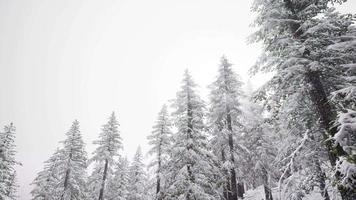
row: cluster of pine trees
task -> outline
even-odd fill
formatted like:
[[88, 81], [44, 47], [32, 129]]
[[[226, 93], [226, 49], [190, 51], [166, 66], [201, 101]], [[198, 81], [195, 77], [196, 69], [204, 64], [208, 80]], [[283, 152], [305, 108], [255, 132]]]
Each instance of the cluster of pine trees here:
[[[91, 199], [106, 200], [121, 200], [119, 199], [132, 200], [147, 199], [146, 188], [147, 176], [141, 150], [139, 147], [131, 164], [131, 166], [126, 158], [119, 154], [119, 150], [123, 148], [122, 141], [118, 130], [119, 124], [113, 111], [108, 121], [103, 127], [98, 139], [92, 143], [97, 146], [91, 158], [89, 160], [85, 150], [85, 146], [79, 128], [79, 122], [75, 120], [66, 135], [66, 139], [61, 142], [61, 146], [55, 152], [45, 163], [44, 169], [39, 173], [33, 182], [34, 188], [31, 193], [34, 200], [72, 200], [76, 199], [87, 200]], [[86, 173], [90, 171], [90, 176]]]
[[[257, 30], [249, 40], [262, 43], [263, 52], [260, 58], [251, 69], [251, 74], [271, 72], [272, 78], [254, 92], [251, 86], [242, 91], [242, 82], [227, 59], [222, 56], [215, 81], [209, 86], [210, 92], [209, 99], [205, 102], [199, 95], [196, 84], [187, 70], [184, 75], [181, 87], [169, 107], [164, 105], [159, 113], [151, 134], [148, 138], [151, 148], [149, 153], [153, 159], [146, 168], [140, 147], [137, 151], [131, 163], [119, 153], [123, 147], [118, 128], [119, 124], [114, 113], [103, 127], [98, 139], [92, 143], [97, 147], [91, 157], [87, 156], [78, 121], [74, 121], [61, 145], [48, 160], [33, 182], [32, 196], [34, 200], [144, 200], [148, 199], [165, 200], [211, 200], [216, 199], [235, 200], [244, 198], [245, 191], [262, 186], [265, 194], [265, 200], [299, 200], [311, 193], [318, 192], [323, 200], [339, 199], [346, 200], [356, 200], [356, 30], [354, 23], [356, 16], [349, 14], [341, 14], [335, 11], [332, 4], [345, 2], [347, 0], [255, 0], [252, 9], [258, 14], [254, 24]], [[15, 160], [14, 127], [11, 123], [0, 132], [0, 199], [16, 199], [16, 175], [15, 166], [20, 164]]]
[[[79, 124], [76, 120], [67, 134], [67, 139], [62, 142], [62, 146], [46, 163], [44, 170], [40, 172], [34, 182], [33, 199], [87, 199], [112, 200], [117, 199], [138, 200], [155, 199], [159, 200], [190, 199], [200, 200], [215, 199], [235, 200], [244, 198], [244, 191], [263, 186], [266, 200], [279, 199], [301, 199], [310, 193], [317, 191], [325, 200], [339, 198], [350, 200], [355, 198], [355, 164], [353, 160], [355, 143], [351, 135], [355, 124], [355, 117], [350, 109], [334, 118], [339, 125], [335, 137], [324, 136], [330, 132], [321, 126], [319, 113], [315, 109], [310, 95], [300, 96], [296, 93], [284, 97], [283, 101], [276, 99], [277, 91], [267, 90], [263, 87], [253, 93], [251, 87], [247, 87], [247, 92], [242, 92], [242, 82], [226, 58], [222, 56], [215, 81], [209, 86], [210, 92], [208, 104], [198, 95], [197, 86], [188, 71], [185, 72], [181, 87], [171, 105], [171, 114], [165, 104], [159, 113], [152, 132], [148, 137], [151, 148], [149, 153], [154, 158], [148, 166], [153, 174], [146, 171], [141, 150], [138, 150], [131, 164], [117, 152], [123, 147], [118, 128], [118, 124], [114, 112], [103, 127], [98, 139], [93, 143], [98, 146], [88, 162], [79, 130]], [[330, 153], [336, 154], [339, 148], [347, 153], [335, 158], [335, 166], [330, 163]], [[86, 175], [88, 164], [92, 165], [91, 176]], [[332, 106], [336, 99], [327, 101]], [[260, 96], [265, 90], [268, 95]], [[294, 95], [298, 95], [300, 99], [296, 100]]]
[[[255, 92], [242, 94], [240, 79], [232, 70], [231, 65], [226, 58], [222, 58], [217, 77], [210, 87], [211, 91], [207, 108], [197, 94], [194, 83], [187, 72], [184, 78], [182, 88], [173, 104], [173, 122], [175, 133], [171, 134], [165, 126], [161, 125], [161, 139], [151, 139], [157, 159], [155, 163], [157, 167], [156, 199], [222, 199], [235, 200], [244, 196], [244, 191], [262, 185], [265, 192], [265, 199], [294, 200], [302, 199], [310, 193], [319, 192], [323, 200], [338, 199], [349, 200], [356, 199], [356, 40], [355, 15], [338, 13], [332, 5], [342, 3], [347, 0], [255, 0], [252, 9], [258, 15], [253, 25], [258, 29], [250, 38], [251, 42], [262, 42], [263, 52], [260, 58], [251, 69], [252, 74], [269, 72], [273, 77]], [[160, 124], [172, 124], [159, 119]], [[169, 141], [167, 135], [172, 135]], [[166, 147], [171, 140], [170, 146]]]

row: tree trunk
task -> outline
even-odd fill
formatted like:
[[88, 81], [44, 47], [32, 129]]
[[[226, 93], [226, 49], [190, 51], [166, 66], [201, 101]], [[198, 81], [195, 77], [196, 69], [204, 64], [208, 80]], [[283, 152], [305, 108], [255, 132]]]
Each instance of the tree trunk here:
[[244, 192], [245, 194], [244, 183], [242, 182], [238, 182], [237, 185], [237, 189], [238, 197], [243, 198]]
[[159, 175], [157, 175], [157, 179], [156, 192], [157, 196], [160, 192], [160, 180]]
[[265, 197], [266, 200], [273, 200], [272, 192], [270, 187], [269, 184], [268, 178], [268, 174], [267, 170], [263, 168], [262, 171], [262, 177], [264, 189]]
[[161, 162], [161, 153], [162, 155], [161, 148], [162, 142], [160, 139], [160, 142], [158, 150], [158, 166], [156, 178], [157, 178], [156, 193], [157, 199], [159, 200], [161, 199], [160, 190], [160, 183], [161, 179], [160, 181], [161, 164], [162, 160]]
[[99, 194], [99, 196], [98, 200], [103, 200], [104, 198], [105, 180], [106, 181], [108, 166], [108, 161], [106, 158], [105, 163], [103, 175], [102, 182]]
[[[320, 124], [322, 129], [326, 131], [323, 135], [325, 145], [328, 151], [329, 160], [332, 167], [335, 167], [337, 159], [342, 156], [347, 155], [347, 154], [339, 144], [335, 144], [328, 138], [335, 135], [337, 131], [337, 127], [333, 126], [333, 122], [336, 118], [336, 114], [333, 108], [329, 102], [328, 102], [326, 93], [322, 85], [320, 78], [320, 72], [309, 72], [306, 74], [307, 80], [310, 84], [312, 88], [309, 92], [310, 97], [316, 108], [318, 114], [320, 118]], [[345, 190], [339, 187], [339, 191], [343, 200], [353, 199], [352, 194], [350, 194]], [[336, 173], [336, 178], [339, 178], [339, 173]]]
[[[67, 169], [65, 175], [64, 185], [63, 192], [61, 196], [61, 200], [65, 199], [64, 198], [65, 192], [67, 189], [69, 183], [69, 179], [70, 173], [71, 172], [70, 169]], [[70, 152], [68, 162], [69, 164], [72, 158], [72, 152]]]
[[[227, 176], [229, 175], [228, 171], [225, 171], [224, 169], [224, 175], [227, 175], [226, 178], [223, 188], [223, 196], [225, 200], [230, 200], [231, 198], [231, 193], [230, 178]], [[226, 161], [225, 152], [226, 151], [222, 150], [222, 162], [224, 163]]]
[[228, 194], [227, 192], [228, 197], [227, 195], [228, 200], [230, 200], [234, 197], [232, 197], [231, 186], [231, 178], [229, 177], [227, 177], [227, 190]]
[[230, 170], [231, 176], [231, 199], [229, 200], [236, 200], [238, 199], [237, 192], [237, 181], [235, 169], [234, 164], [235, 166], [234, 151], [234, 146], [232, 132], [232, 125], [230, 111], [228, 107], [227, 110], [227, 120], [229, 132], [229, 138], [228, 136], [229, 142], [230, 154], [230, 158], [231, 164], [232, 166]]
[[64, 183], [64, 187], [63, 192], [61, 196], [61, 200], [65, 199], [64, 198], [65, 192], [68, 186], [70, 171], [70, 170], [69, 168], [66, 172]]
[[327, 147], [330, 164], [334, 167], [336, 164], [337, 157], [337, 153], [334, 151], [332, 141], [328, 140], [330, 136], [334, 136], [338, 128], [332, 126], [333, 121], [336, 117], [336, 113], [334, 112], [332, 107], [328, 101], [327, 96], [320, 79], [320, 73], [315, 71], [309, 71], [306, 75], [306, 79], [311, 87], [309, 91], [309, 95], [313, 103], [320, 118], [320, 127], [327, 132], [322, 132], [322, 134], [326, 148]]
[[[187, 96], [187, 110], [188, 122], [187, 127], [188, 125], [187, 136], [187, 140], [189, 140], [193, 138], [192, 134], [193, 126], [193, 113], [191, 105], [191, 100], [189, 90], [186, 91], [188, 91]], [[194, 182], [194, 179], [191, 168], [191, 163], [187, 163], [187, 169], [189, 180], [192, 182]], [[192, 195], [192, 191], [190, 188], [186, 197], [187, 200], [189, 200], [194, 199], [190, 196]], [[192, 148], [191, 144], [190, 142], [188, 146], [187, 144], [187, 151], [189, 152]]]
[[[230, 171], [231, 179], [230, 177], [231, 185], [230, 183], [231, 189], [231, 198], [228, 199], [230, 200], [236, 200], [238, 199], [237, 188], [237, 180], [236, 173], [234, 165], [235, 165], [234, 152], [233, 132], [232, 125], [231, 113], [229, 112], [231, 111], [229, 106], [227, 102], [226, 103], [226, 116], [227, 124], [229, 132], [228, 136], [228, 140], [230, 151], [230, 157], [231, 167]], [[229, 94], [229, 90], [227, 80], [227, 74], [225, 66], [224, 69], [224, 74], [225, 92]], [[226, 94], [225, 98], [226, 98], [228, 94]]]
[[269, 186], [268, 185], [264, 185], [264, 191], [266, 200], [273, 200], [272, 192]]

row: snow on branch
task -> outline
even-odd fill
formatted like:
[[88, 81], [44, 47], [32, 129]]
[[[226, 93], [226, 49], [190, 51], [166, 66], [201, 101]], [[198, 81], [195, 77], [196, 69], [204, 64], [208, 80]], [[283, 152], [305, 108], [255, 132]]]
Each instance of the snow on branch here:
[[356, 111], [352, 110], [347, 110], [347, 112], [345, 113], [339, 113], [339, 117], [338, 122], [340, 124], [339, 129], [339, 131], [335, 134], [333, 138], [337, 144], [339, 144], [343, 147], [344, 151], [351, 155], [353, 151], [354, 152], [356, 151], [356, 147], [354, 146], [355, 138], [356, 128]]

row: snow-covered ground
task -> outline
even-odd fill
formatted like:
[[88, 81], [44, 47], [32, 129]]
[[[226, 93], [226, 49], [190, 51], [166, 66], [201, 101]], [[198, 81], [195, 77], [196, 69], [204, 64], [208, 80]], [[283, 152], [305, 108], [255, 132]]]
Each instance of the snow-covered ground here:
[[[260, 186], [253, 190], [249, 190], [245, 193], [244, 200], [265, 200], [263, 186]], [[310, 194], [304, 197], [303, 200], [323, 200], [322, 196], [321, 195], [318, 191], [315, 191]], [[273, 188], [275, 189], [272, 189], [273, 193], [273, 198], [274, 200], [278, 200], [279, 197], [277, 188]], [[339, 200], [340, 198], [335, 195], [330, 191], [329, 193], [332, 200]], [[283, 200], [282, 198], [281, 200]]]

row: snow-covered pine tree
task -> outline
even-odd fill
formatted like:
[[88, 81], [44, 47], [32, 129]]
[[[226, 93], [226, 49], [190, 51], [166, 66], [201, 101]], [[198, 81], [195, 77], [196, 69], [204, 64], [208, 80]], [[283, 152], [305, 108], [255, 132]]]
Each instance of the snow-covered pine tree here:
[[57, 199], [66, 200], [82, 200], [87, 199], [86, 175], [87, 161], [87, 154], [85, 150], [85, 145], [83, 141], [82, 136], [79, 129], [79, 123], [76, 119], [72, 125], [70, 129], [66, 134], [66, 140], [62, 141], [63, 147], [60, 151], [60, 160], [56, 164], [58, 176], [58, 180], [56, 189], [58, 193]]
[[138, 147], [130, 167], [129, 172], [129, 193], [127, 197], [127, 200], [146, 200], [147, 198], [147, 189], [146, 185], [148, 180], [147, 174], [145, 170], [145, 166], [143, 162], [143, 157], [141, 149], [141, 147]]
[[[350, 61], [336, 55], [334, 51], [329, 51], [327, 47], [335, 42], [335, 40], [342, 40], [342, 36], [347, 32], [348, 28], [352, 23], [350, 16], [337, 14], [330, 12], [329, 7], [330, 3], [341, 2], [345, 0], [306, 0], [296, 1], [290, 0], [278, 1], [256, 0], [252, 9], [259, 14], [254, 24], [260, 28], [253, 36], [251, 40], [263, 43], [264, 53], [252, 71], [273, 71], [275, 76], [262, 88], [261, 93], [263, 97], [269, 101], [277, 102], [278, 113], [282, 107], [286, 109], [283, 111], [298, 114], [302, 114], [302, 112], [294, 112], [292, 108], [297, 107], [292, 104], [297, 102], [290, 99], [296, 96], [301, 96], [305, 98], [310, 98], [304, 102], [309, 103], [309, 107], [314, 110], [317, 115], [315, 119], [319, 119], [319, 133], [321, 137], [315, 137], [316, 139], [323, 138], [317, 142], [325, 144], [327, 150], [329, 162], [331, 166], [335, 167], [337, 160], [346, 153], [337, 142], [334, 144], [329, 138], [333, 137], [337, 131], [333, 124], [336, 118], [336, 112], [334, 107], [328, 100], [329, 95], [338, 85], [337, 83], [343, 80], [340, 76], [341, 69], [339, 64], [346, 64]], [[343, 199], [351, 199], [344, 191], [340, 190], [341, 195]], [[289, 120], [294, 120], [297, 118], [286, 118]], [[299, 120], [304, 117], [299, 116]], [[312, 120], [314, 124], [318, 122]], [[327, 195], [323, 197], [327, 200]], [[309, 121], [305, 118], [304, 122]]]
[[37, 176], [31, 184], [35, 186], [31, 192], [33, 199], [40, 200], [83, 200], [87, 199], [87, 192], [86, 182], [87, 154], [85, 150], [85, 146], [79, 128], [79, 122], [75, 120], [66, 135], [66, 139], [60, 143], [64, 146], [60, 146], [45, 164], [44, 168]]
[[130, 185], [129, 178], [129, 163], [127, 159], [128, 158], [122, 158], [120, 157], [116, 164], [115, 170], [113, 176], [108, 181], [106, 200], [125, 200], [128, 198], [129, 190], [129, 183]]
[[216, 180], [217, 171], [214, 165], [216, 161], [213, 156], [209, 151], [207, 137], [204, 131], [205, 127], [204, 122], [205, 112], [204, 114], [205, 107], [204, 103], [198, 95], [196, 89], [196, 85], [188, 71], [186, 69], [181, 89], [177, 94], [176, 98], [173, 104], [175, 110], [173, 114], [174, 118], [174, 123], [178, 131], [173, 136], [173, 141], [171, 157], [168, 164], [168, 168], [166, 173], [168, 188], [166, 194], [163, 198], [164, 199], [210, 200], [219, 198], [219, 194], [217, 193], [215, 184]]
[[[222, 163], [221, 174], [224, 174], [225, 180], [224, 193], [225, 199], [232, 200], [236, 200], [238, 197], [238, 192], [236, 170], [236, 137], [238, 133], [241, 133], [242, 127], [240, 120], [239, 120], [241, 112], [240, 107], [240, 101], [242, 94], [241, 87], [242, 83], [236, 73], [232, 69], [232, 64], [228, 62], [225, 56], [223, 56], [220, 63], [217, 77], [214, 83], [210, 86], [211, 90], [210, 97], [210, 101], [209, 120], [213, 135], [212, 142], [214, 146], [214, 151], [220, 159]], [[241, 191], [239, 195], [241, 197]]]
[[17, 184], [16, 183], [16, 173], [15, 166], [21, 164], [15, 160], [16, 151], [15, 138], [15, 133], [16, 129], [12, 122], [11, 124], [5, 126], [3, 132], [0, 132], [0, 199], [16, 199]]
[[166, 105], [164, 105], [158, 115], [158, 117], [153, 128], [151, 135], [148, 136], [149, 143], [152, 147], [149, 152], [150, 155], [154, 155], [154, 160], [150, 163], [150, 167], [154, 167], [156, 176], [156, 199], [160, 200], [164, 194], [164, 188], [165, 190], [163, 172], [166, 164], [169, 157], [169, 150], [171, 146], [171, 127], [172, 125], [170, 121], [169, 116]]
[[58, 184], [59, 181], [58, 168], [57, 166], [60, 161], [60, 154], [61, 150], [57, 149], [53, 155], [45, 162], [45, 165], [43, 170], [39, 172], [34, 180], [31, 184], [34, 187], [32, 191], [31, 190], [32, 200], [55, 200], [56, 196], [56, 188]]
[[113, 174], [113, 167], [115, 164], [115, 160], [119, 155], [119, 150], [123, 148], [122, 144], [122, 140], [120, 135], [118, 129], [119, 124], [117, 120], [114, 112], [112, 112], [108, 122], [102, 127], [102, 131], [98, 137], [100, 138], [92, 143], [98, 146], [93, 153], [93, 157], [91, 158], [91, 162], [94, 162], [94, 169], [89, 179], [89, 186], [92, 194], [91, 195], [94, 200], [102, 200], [106, 199], [106, 195], [105, 191], [108, 179], [112, 178]]

